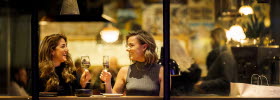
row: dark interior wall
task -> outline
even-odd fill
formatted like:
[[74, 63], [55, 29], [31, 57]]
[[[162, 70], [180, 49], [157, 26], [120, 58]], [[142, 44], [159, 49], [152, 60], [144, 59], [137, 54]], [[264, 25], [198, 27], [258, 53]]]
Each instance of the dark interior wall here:
[[8, 45], [7, 44], [8, 28], [8, 17], [7, 8], [1, 8], [0, 11], [0, 56], [1, 54], [0, 59], [0, 74], [1, 72], [0, 79], [0, 88], [1, 92], [0, 90], [0, 95], [3, 94], [7, 93], [6, 90], [8, 74], [7, 72], [8, 68], [7, 66], [8, 62], [7, 64], [8, 61], [7, 56], [8, 58], [7, 51], [8, 50], [7, 47]]
[[[77, 0], [77, 2], [79, 9], [80, 15], [85, 15], [89, 16], [100, 15], [103, 13], [103, 5], [104, 1], [102, 0]], [[60, 15], [61, 8], [63, 3], [63, 0], [40, 0], [39, 6], [38, 10], [40, 11], [39, 16], [40, 14], [39, 18], [40, 17], [47, 15], [45, 16], [55, 16]]]
[[10, 76], [14, 74], [10, 73], [10, 69], [14, 67], [24, 67], [28, 69], [31, 69], [31, 9], [28, 3], [32, 3], [28, 0], [23, 2], [24, 1], [16, 0], [6, 0], [0, 2], [0, 56], [0, 91], [0, 95], [7, 95], [8, 84], [10, 80]]
[[11, 34], [11, 66], [14, 67], [22, 67], [31, 68], [31, 15], [20, 15], [18, 16], [13, 16], [11, 19], [11, 29], [12, 27]]
[[280, 8], [280, 0], [271, 0], [271, 10], [270, 14], [271, 22], [271, 29], [272, 37], [275, 41], [274, 45], [275, 44], [276, 45], [280, 45], [280, 12], [279, 14]]

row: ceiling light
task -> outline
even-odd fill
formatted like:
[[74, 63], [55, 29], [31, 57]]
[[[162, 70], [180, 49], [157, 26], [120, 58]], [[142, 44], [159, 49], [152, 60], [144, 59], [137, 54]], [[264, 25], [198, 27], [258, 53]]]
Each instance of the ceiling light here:
[[251, 6], [242, 6], [241, 8], [240, 6], [239, 13], [246, 15], [253, 14], [253, 10]]
[[63, 0], [62, 6], [61, 9], [60, 15], [79, 15], [80, 14], [79, 9], [77, 2], [77, 0]]
[[112, 24], [108, 24], [107, 27], [103, 28], [101, 32], [100, 33], [101, 37], [104, 41], [108, 43], [112, 43], [118, 40], [119, 36], [119, 29], [115, 28]]

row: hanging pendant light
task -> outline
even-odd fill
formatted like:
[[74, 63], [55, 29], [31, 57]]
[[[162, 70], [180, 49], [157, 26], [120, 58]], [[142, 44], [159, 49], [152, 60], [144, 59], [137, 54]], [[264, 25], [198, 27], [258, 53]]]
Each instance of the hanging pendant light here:
[[100, 32], [101, 37], [104, 41], [108, 43], [112, 43], [118, 40], [119, 36], [119, 29], [118, 29], [111, 24], [107, 24], [109, 25], [101, 30], [103, 31]]
[[60, 15], [79, 15], [80, 14], [79, 9], [77, 2], [77, 0], [63, 0], [62, 6], [61, 9]]
[[253, 14], [254, 13], [252, 7], [250, 6], [246, 6], [248, 5], [240, 7], [239, 12], [240, 13], [246, 15]]

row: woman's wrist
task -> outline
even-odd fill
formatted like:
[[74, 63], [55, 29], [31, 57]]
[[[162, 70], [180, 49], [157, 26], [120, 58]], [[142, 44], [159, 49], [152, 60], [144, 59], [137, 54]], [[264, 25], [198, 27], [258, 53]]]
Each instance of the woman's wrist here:
[[105, 82], [104, 82], [106, 86], [111, 86], [111, 81], [107, 81]]
[[86, 82], [80, 82], [81, 88], [83, 88], [83, 90], [86, 86]]
[[106, 82], [108, 83], [105, 82], [104, 86], [105, 84], [105, 92], [108, 93], [112, 93], [112, 87], [111, 82]]

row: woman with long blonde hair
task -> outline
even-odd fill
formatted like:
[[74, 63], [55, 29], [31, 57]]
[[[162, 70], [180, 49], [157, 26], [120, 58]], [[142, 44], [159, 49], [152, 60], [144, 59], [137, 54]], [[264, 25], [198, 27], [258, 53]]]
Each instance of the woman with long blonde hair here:
[[65, 35], [61, 34], [51, 34], [53, 35], [46, 36], [42, 41], [39, 47], [39, 55], [40, 83], [40, 89], [39, 87], [40, 92], [58, 92], [58, 95], [74, 95], [74, 93], [75, 89], [84, 88], [86, 87], [86, 83], [90, 80], [91, 76], [89, 72], [87, 70], [83, 72], [82, 76], [81, 76], [80, 80], [77, 80], [76, 74], [76, 70], [73, 64], [73, 62], [67, 46], [67, 39]]

